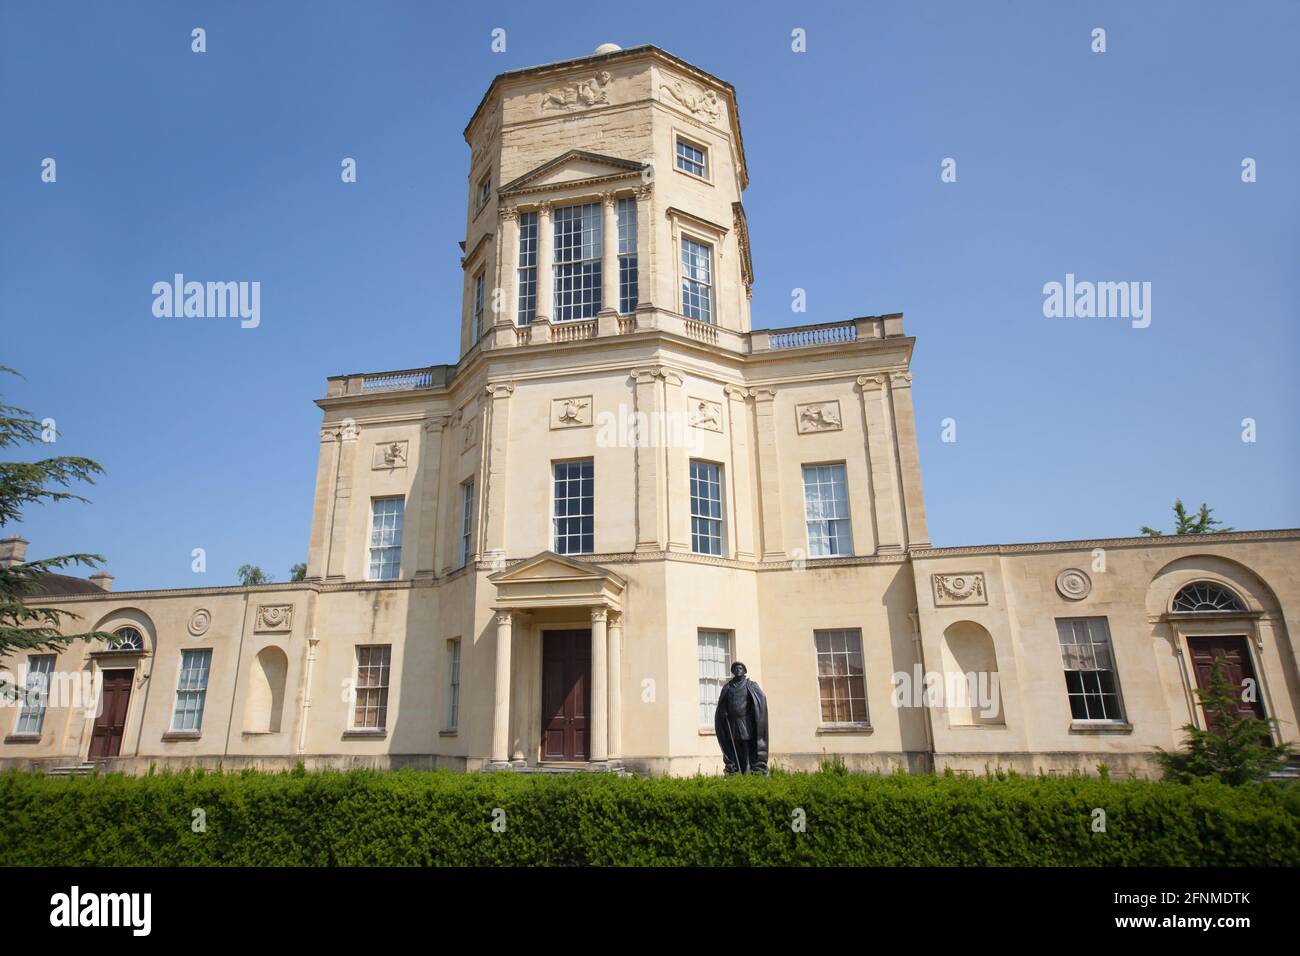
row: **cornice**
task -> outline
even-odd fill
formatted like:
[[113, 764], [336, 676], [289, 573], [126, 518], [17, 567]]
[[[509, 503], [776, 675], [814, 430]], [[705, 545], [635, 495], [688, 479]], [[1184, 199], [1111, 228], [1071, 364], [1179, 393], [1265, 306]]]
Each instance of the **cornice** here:
[[1193, 535], [1138, 536], [1115, 538], [1005, 544], [916, 549], [909, 552], [913, 559], [921, 559], [976, 555], [1012, 555], [1111, 548], [1184, 547], [1202, 545], [1267, 542], [1272, 541], [1300, 541], [1300, 529], [1276, 529], [1245, 532], [1228, 532]]

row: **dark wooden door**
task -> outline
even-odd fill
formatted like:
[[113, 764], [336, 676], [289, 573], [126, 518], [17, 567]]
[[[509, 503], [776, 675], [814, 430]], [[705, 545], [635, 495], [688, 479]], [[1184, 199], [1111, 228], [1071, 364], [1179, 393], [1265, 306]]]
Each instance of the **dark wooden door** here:
[[89, 755], [90, 759], [117, 756], [120, 752], [124, 734], [129, 701], [134, 677], [134, 670], [107, 670], [103, 672], [100, 709], [93, 726]]
[[541, 754], [542, 760], [584, 761], [589, 759], [588, 738], [590, 699], [590, 664], [591, 630], [543, 631], [542, 745]]
[[[1203, 689], [1208, 686], [1215, 660], [1221, 658], [1225, 661], [1224, 672], [1225, 678], [1236, 690], [1239, 701], [1237, 716], [1247, 716], [1252, 714], [1260, 719], [1266, 717], [1262, 702], [1262, 691], [1257, 682], [1248, 649], [1247, 638], [1240, 636], [1228, 637], [1190, 637], [1188, 641], [1198, 686]], [[1241, 701], [1246, 680], [1250, 680], [1254, 689], [1252, 701]], [[1212, 715], [1206, 714], [1207, 724], [1212, 721]]]

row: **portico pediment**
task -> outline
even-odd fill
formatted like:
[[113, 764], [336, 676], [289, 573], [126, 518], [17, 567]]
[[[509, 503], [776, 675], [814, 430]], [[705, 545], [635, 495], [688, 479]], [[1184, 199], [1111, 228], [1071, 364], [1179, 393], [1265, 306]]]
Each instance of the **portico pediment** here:
[[491, 574], [488, 579], [497, 587], [497, 599], [494, 605], [500, 609], [521, 610], [556, 607], [602, 606], [619, 609], [626, 580], [619, 575], [598, 565], [579, 562], [553, 552], [545, 551], [504, 570]]
[[572, 187], [608, 184], [621, 184], [625, 186], [632, 182], [639, 182], [647, 164], [579, 150], [570, 150], [502, 186], [499, 193], [502, 198], [516, 198], [533, 193], [540, 193]]

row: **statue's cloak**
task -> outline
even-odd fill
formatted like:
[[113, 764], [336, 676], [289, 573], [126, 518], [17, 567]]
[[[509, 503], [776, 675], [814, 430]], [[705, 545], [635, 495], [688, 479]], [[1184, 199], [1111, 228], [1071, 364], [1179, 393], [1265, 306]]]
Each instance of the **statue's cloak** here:
[[[753, 768], [766, 774], [768, 759], [768, 707], [765, 694], [755, 682], [746, 678], [745, 683], [749, 701], [750, 713], [755, 721], [753, 739], [757, 753]], [[726, 690], [725, 686], [715, 709], [715, 733], [723, 754], [726, 773], [737, 773], [741, 765], [737, 747], [747, 745], [745, 740], [737, 740], [724, 709]]]

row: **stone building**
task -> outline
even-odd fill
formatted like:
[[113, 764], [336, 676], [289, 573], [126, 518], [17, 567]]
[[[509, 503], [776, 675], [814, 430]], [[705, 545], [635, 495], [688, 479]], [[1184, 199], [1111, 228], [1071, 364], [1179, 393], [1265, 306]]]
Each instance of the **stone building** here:
[[[1282, 738], [1295, 740], [1300, 668], [1292, 632], [1300, 628], [1300, 530], [933, 549], [927, 530], [911, 394], [913, 340], [898, 313], [766, 331], [751, 328], [752, 263], [742, 195], [748, 179], [736, 93], [731, 85], [653, 46], [604, 46], [588, 57], [498, 75], [470, 118], [459, 359], [455, 364], [334, 376], [326, 384], [306, 581], [288, 584], [112, 592], [110, 582], [50, 576], [35, 600], [81, 614], [81, 626], [115, 633], [115, 640], [6, 662], [18, 682], [48, 674], [49, 698], [14, 707], [0, 751], [5, 765], [216, 766], [624, 767], [672, 775], [720, 770], [711, 711], [731, 660], [743, 660], [771, 699], [770, 749], [774, 765], [806, 769], [835, 754], [854, 769], [1091, 770], [1105, 762], [1115, 774], [1150, 773], [1153, 749], [1176, 747], [1183, 723], [1205, 721], [1193, 694], [1218, 656], [1251, 691], [1245, 705], [1279, 721]], [[22, 562], [27, 542], [8, 538], [0, 561]]]

